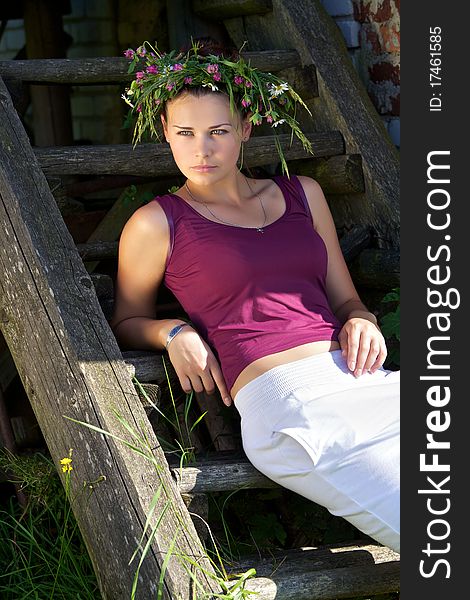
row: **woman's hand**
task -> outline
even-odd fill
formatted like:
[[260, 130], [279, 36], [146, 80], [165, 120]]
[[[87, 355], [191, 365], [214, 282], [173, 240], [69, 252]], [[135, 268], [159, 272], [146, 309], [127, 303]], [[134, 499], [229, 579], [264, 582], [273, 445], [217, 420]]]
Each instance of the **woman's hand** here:
[[345, 358], [349, 369], [358, 377], [365, 371], [369, 371], [373, 373], [382, 366], [387, 355], [387, 350], [384, 337], [377, 326], [369, 320], [361, 317], [354, 317], [347, 320], [344, 324], [340, 332], [338, 337], [342, 350], [342, 354]]
[[191, 387], [196, 393], [205, 391], [209, 394], [214, 393], [216, 385], [225, 404], [230, 407], [232, 401], [219, 364], [215, 356], [209, 346], [195, 330], [189, 327], [185, 327], [177, 334], [168, 346], [168, 355], [179, 379], [182, 389], [187, 393], [191, 393]]

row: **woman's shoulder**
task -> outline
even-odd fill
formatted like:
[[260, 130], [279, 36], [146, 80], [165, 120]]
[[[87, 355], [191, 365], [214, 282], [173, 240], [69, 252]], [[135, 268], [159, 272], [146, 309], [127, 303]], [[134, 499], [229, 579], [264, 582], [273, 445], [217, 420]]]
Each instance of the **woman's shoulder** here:
[[161, 198], [157, 196], [147, 203], [136, 209], [126, 223], [124, 229], [137, 235], [153, 237], [156, 236], [164, 236], [168, 234], [168, 218], [162, 202], [157, 201]]
[[297, 178], [303, 189], [312, 216], [315, 229], [317, 229], [319, 224], [326, 219], [330, 220], [330, 213], [327, 201], [320, 185], [316, 180], [308, 176], [298, 175]]

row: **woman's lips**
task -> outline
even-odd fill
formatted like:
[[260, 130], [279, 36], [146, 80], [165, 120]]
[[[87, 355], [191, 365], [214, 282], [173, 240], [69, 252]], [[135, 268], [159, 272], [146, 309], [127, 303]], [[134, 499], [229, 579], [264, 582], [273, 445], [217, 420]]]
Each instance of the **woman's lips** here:
[[206, 172], [216, 168], [215, 166], [196, 166], [191, 168], [194, 170], [200, 172]]

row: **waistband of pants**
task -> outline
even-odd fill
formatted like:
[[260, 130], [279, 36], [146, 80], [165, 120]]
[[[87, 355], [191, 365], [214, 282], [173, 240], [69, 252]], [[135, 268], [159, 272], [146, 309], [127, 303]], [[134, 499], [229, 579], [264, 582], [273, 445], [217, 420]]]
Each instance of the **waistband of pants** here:
[[250, 414], [266, 410], [266, 401], [273, 402], [289, 395], [296, 388], [312, 385], [321, 387], [326, 386], [334, 386], [335, 381], [338, 377], [342, 380], [349, 375], [354, 379], [354, 375], [350, 372], [340, 349], [319, 353], [273, 367], [246, 384], [238, 391], [234, 398], [234, 404], [241, 415], [249, 411]]

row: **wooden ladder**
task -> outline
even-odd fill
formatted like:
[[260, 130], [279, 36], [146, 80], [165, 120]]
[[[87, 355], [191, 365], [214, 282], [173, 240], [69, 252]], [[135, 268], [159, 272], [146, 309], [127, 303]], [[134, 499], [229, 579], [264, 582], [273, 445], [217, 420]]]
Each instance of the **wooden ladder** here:
[[[236, 410], [224, 407], [218, 397], [195, 393], [199, 411], [208, 411], [205, 421], [216, 453], [181, 469], [164, 452], [158, 440], [159, 424], [152, 426], [152, 410], [134, 384], [134, 376], [149, 393], [156, 388], [159, 403], [167, 402], [167, 380], [161, 352], [121, 351], [108, 325], [113, 306], [113, 282], [108, 275], [93, 272], [103, 259], [116, 259], [119, 231], [139, 204], [129, 205], [123, 193], [86, 244], [75, 244], [50, 187], [53, 179], [71, 175], [138, 175], [157, 179], [138, 188], [154, 195], [164, 193], [178, 172], [169, 149], [159, 144], [123, 145], [32, 148], [8, 92], [18, 82], [79, 85], [128, 82], [127, 60], [123, 58], [61, 59], [0, 62], [0, 216], [2, 231], [0, 262], [0, 326], [52, 457], [57, 461], [73, 448], [74, 475], [71, 479], [76, 500], [73, 507], [96, 572], [103, 598], [115, 600], [129, 598], [136, 566], [128, 563], [144, 528], [157, 489], [161, 492], [149, 523], [152, 528], [161, 520], [140, 570], [136, 598], [156, 598], [156, 587], [168, 549], [175, 547], [164, 573], [163, 599], [184, 600], [221, 591], [211, 576], [215, 572], [202, 549], [203, 528], [196, 527], [188, 511], [204, 513], [204, 500], [209, 492], [276, 486], [248, 462], [241, 447]], [[380, 287], [385, 280], [389, 287], [398, 280], [398, 154], [355, 73], [336, 27], [318, 2], [276, 2], [233, 2], [210, 2], [210, 17], [223, 21], [234, 41], [241, 46], [242, 37], [271, 50], [246, 52], [243, 57], [261, 69], [284, 74], [308, 104], [316, 119], [302, 123], [317, 156], [307, 158], [299, 142], [289, 146], [290, 134], [280, 137], [291, 171], [312, 176], [320, 182], [330, 202], [345, 256], [356, 283]], [[368, 543], [291, 550], [257, 562], [241, 561], [226, 570], [236, 574], [254, 566], [258, 576], [246, 581], [246, 589], [260, 591], [260, 599], [328, 599], [393, 592], [399, 589], [399, 556], [385, 547]], [[269, 169], [276, 152], [274, 138], [259, 127], [245, 148], [245, 165]], [[158, 469], [149, 461], [143, 460], [117, 438], [133, 441], [117, 414], [147, 439]], [[177, 557], [180, 552], [192, 557], [208, 571], [195, 590], [190, 567]], [[104, 435], [64, 417], [84, 421], [113, 435]], [[205, 2], [195, 2], [194, 10], [205, 19]], [[166, 361], [170, 382], [178, 384], [170, 362]], [[179, 308], [172, 302], [165, 309], [174, 317]], [[84, 483], [91, 492], [83, 496]]]

